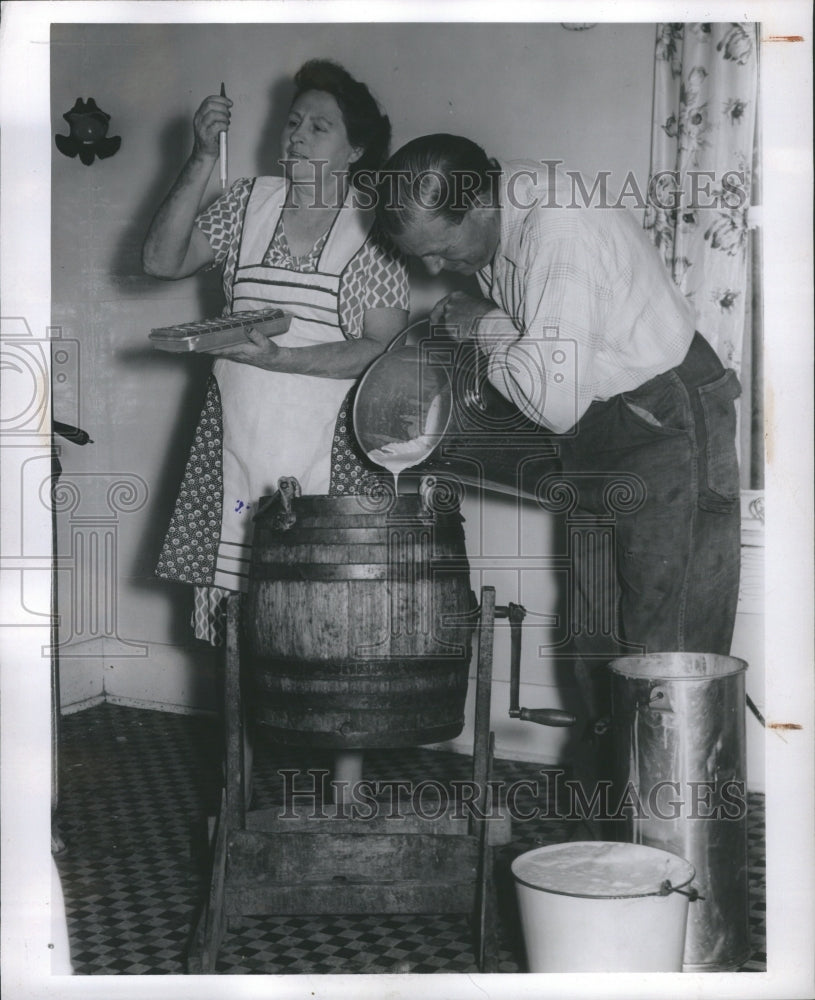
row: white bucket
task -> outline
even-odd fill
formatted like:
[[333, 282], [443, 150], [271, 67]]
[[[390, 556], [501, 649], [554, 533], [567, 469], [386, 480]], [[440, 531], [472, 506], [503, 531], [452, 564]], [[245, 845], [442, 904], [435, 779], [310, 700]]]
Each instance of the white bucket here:
[[536, 849], [515, 858], [511, 867], [515, 882], [530, 972], [583, 972], [682, 971], [689, 899], [687, 887], [695, 875], [694, 867], [684, 859], [660, 849], [632, 844], [593, 841], [565, 843]]

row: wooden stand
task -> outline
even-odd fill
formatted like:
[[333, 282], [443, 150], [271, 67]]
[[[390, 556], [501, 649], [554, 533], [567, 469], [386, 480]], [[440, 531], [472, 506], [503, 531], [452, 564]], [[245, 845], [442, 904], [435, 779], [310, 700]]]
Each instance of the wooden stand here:
[[399, 821], [382, 814], [368, 819], [347, 816], [342, 804], [315, 812], [280, 805], [264, 810], [247, 811], [244, 790], [244, 751], [239, 648], [240, 596], [229, 601], [225, 689], [226, 783], [215, 828], [213, 867], [207, 904], [198, 922], [188, 960], [189, 974], [213, 973], [225, 929], [249, 915], [273, 914], [470, 913], [473, 924], [475, 956], [481, 972], [496, 971], [497, 954], [496, 903], [493, 876], [493, 845], [510, 842], [510, 820], [486, 818], [494, 741], [489, 726], [495, 610], [495, 588], [482, 588], [477, 645], [476, 709], [473, 755], [473, 780], [477, 796], [469, 816], [466, 810], [450, 810], [436, 818], [405, 814], [405, 806], [399, 806]]

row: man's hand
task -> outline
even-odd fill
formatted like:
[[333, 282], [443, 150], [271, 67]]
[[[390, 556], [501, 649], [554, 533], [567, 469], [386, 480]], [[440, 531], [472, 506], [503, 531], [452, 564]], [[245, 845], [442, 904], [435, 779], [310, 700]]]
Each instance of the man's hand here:
[[445, 326], [455, 340], [474, 339], [478, 322], [483, 316], [495, 309], [494, 303], [486, 299], [474, 297], [460, 291], [456, 291], [437, 302], [429, 316], [430, 326]]
[[258, 332], [254, 329], [250, 329], [247, 343], [206, 352], [226, 359], [272, 371], [281, 371], [281, 365], [283, 350], [270, 338]]

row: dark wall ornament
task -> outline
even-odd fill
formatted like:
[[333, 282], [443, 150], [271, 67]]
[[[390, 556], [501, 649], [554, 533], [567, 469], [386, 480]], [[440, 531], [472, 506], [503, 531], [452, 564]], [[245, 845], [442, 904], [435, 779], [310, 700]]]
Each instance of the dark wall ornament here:
[[55, 135], [56, 146], [63, 154], [72, 158], [78, 155], [82, 163], [86, 165], [92, 164], [96, 155], [101, 159], [113, 156], [121, 146], [121, 136], [107, 137], [110, 115], [98, 108], [93, 98], [89, 98], [86, 102], [78, 97], [73, 108], [62, 116], [70, 125], [70, 135]]

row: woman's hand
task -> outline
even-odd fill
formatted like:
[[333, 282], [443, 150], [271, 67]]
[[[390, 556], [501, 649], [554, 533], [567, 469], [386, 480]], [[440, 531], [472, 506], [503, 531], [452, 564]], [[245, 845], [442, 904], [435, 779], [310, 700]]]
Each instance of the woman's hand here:
[[455, 341], [475, 338], [478, 321], [485, 315], [495, 309], [494, 304], [488, 300], [474, 297], [459, 290], [448, 295], [436, 303], [429, 316], [430, 326], [445, 326]]
[[207, 238], [195, 225], [195, 218], [198, 212], [211, 174], [219, 154], [219, 133], [229, 129], [231, 101], [226, 97], [210, 96], [202, 102], [193, 119], [194, 142], [192, 151], [169, 193], [159, 207], [148, 230], [142, 252], [142, 260], [145, 273], [161, 279], [177, 279], [191, 274], [214, 261], [215, 256]]
[[206, 98], [195, 113], [193, 121], [194, 143], [193, 153], [206, 157], [216, 157], [219, 153], [219, 133], [228, 132], [230, 121], [230, 109], [233, 103], [229, 98], [213, 95]]
[[283, 370], [281, 363], [283, 357], [287, 352], [281, 348], [270, 338], [254, 329], [250, 329], [248, 333], [248, 339], [246, 343], [226, 348], [222, 348], [206, 352], [238, 363], [247, 364], [270, 371], [276, 371]]

